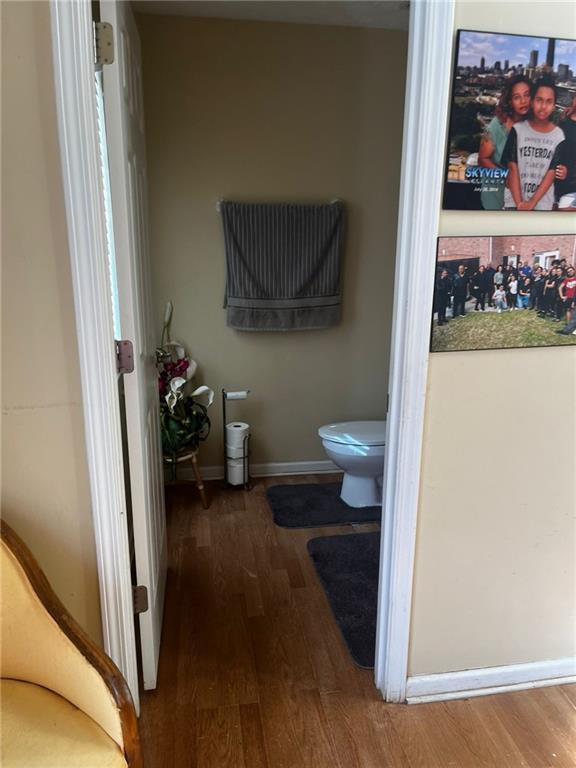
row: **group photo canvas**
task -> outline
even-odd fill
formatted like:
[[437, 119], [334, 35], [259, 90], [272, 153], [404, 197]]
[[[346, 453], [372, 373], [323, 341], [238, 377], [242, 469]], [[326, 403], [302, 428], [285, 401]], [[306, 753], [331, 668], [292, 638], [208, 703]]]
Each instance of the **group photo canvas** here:
[[434, 352], [576, 345], [576, 234], [553, 235], [442, 237], [438, 238], [430, 350]]

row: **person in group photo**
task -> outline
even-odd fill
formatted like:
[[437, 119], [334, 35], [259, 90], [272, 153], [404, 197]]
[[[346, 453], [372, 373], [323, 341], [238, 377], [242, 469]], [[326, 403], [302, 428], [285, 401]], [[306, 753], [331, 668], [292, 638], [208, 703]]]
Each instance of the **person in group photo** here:
[[551, 119], [555, 109], [557, 94], [554, 81], [548, 77], [541, 77], [531, 87], [530, 113], [526, 120], [515, 124], [511, 129], [502, 156], [502, 162], [507, 165], [509, 172], [506, 189], [504, 207], [508, 209], [525, 210], [552, 210], [555, 202], [554, 181], [559, 160], [558, 148], [565, 138], [564, 132]]
[[[510, 130], [514, 124], [526, 119], [530, 109], [530, 81], [525, 75], [517, 75], [510, 80], [503, 90], [495, 111], [495, 115], [486, 127], [481, 139], [478, 157], [478, 166], [486, 168], [505, 168], [501, 161], [504, 150]], [[486, 210], [501, 210], [504, 206], [504, 200], [505, 184], [501, 184], [482, 189], [481, 194], [482, 207]]]
[[556, 267], [556, 289], [554, 307], [554, 321], [559, 322], [564, 318], [565, 310], [564, 298], [562, 292], [564, 281], [566, 277], [566, 270], [558, 263]]
[[489, 291], [489, 278], [485, 268], [482, 264], [471, 278], [471, 286], [470, 291], [472, 295], [476, 300], [474, 309], [477, 310], [485, 311], [486, 298]]
[[565, 325], [555, 332], [563, 335], [572, 335], [576, 336], [576, 268], [569, 266], [566, 271], [566, 276], [559, 288], [561, 298], [564, 304], [565, 314]]
[[466, 273], [466, 269], [464, 265], [460, 264], [456, 275], [454, 276], [452, 288], [453, 302], [452, 316], [454, 318], [466, 315], [465, 307], [466, 301], [468, 297], [470, 281]]
[[511, 310], [515, 310], [516, 306], [518, 290], [518, 281], [515, 270], [512, 270], [509, 274], [506, 288], [507, 294], [508, 308]]
[[532, 267], [526, 262], [522, 262], [520, 259], [518, 262], [518, 272], [519, 276], [530, 277], [532, 274]]
[[529, 309], [539, 311], [541, 307], [542, 295], [544, 285], [545, 271], [539, 266], [534, 270], [533, 279], [531, 284]]
[[508, 282], [512, 276], [517, 277], [517, 271], [515, 267], [512, 263], [508, 263], [504, 269], [504, 276], [505, 278], [504, 283], [506, 286]]
[[556, 267], [553, 267], [545, 277], [543, 289], [541, 310], [539, 314], [543, 317], [555, 317], [555, 306], [558, 287], [557, 286], [557, 282]]
[[558, 165], [555, 172], [555, 193], [557, 201], [557, 207], [559, 211], [576, 211], [576, 93], [573, 93], [571, 106], [566, 109], [559, 124], [559, 128], [563, 131], [565, 139], [559, 148]]
[[558, 288], [559, 295], [562, 305], [563, 314], [565, 317], [567, 323], [571, 323], [573, 316], [573, 312], [575, 307], [576, 297], [576, 270], [572, 267], [568, 267], [566, 271], [566, 276], [561, 279]]
[[491, 262], [486, 265], [485, 271], [486, 299], [488, 307], [493, 307], [494, 277], [496, 271], [493, 266]]
[[505, 282], [504, 266], [500, 263], [497, 267], [493, 277], [494, 291], [498, 288], [503, 286]]
[[448, 321], [446, 317], [446, 310], [450, 305], [452, 290], [452, 282], [447, 269], [442, 269], [439, 277], [437, 280], [435, 288], [435, 303], [438, 319], [438, 325], [443, 325]]
[[565, 316], [567, 324], [571, 322], [574, 308], [574, 303], [576, 299], [576, 271], [573, 267], [569, 267], [566, 271], [566, 275], [561, 278], [558, 285], [558, 295], [560, 299], [561, 307], [560, 319]]
[[496, 310], [499, 313], [507, 309], [506, 293], [501, 283], [495, 289], [493, 295], [493, 299]]
[[528, 309], [530, 300], [530, 290], [532, 281], [530, 276], [522, 274], [519, 279], [518, 282], [517, 309]]

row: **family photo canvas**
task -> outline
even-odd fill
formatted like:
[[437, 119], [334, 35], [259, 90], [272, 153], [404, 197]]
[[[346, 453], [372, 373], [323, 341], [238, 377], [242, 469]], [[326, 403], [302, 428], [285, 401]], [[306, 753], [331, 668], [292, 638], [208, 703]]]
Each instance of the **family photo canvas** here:
[[443, 202], [444, 209], [461, 210], [576, 211], [576, 40], [459, 30], [456, 45]]
[[553, 235], [445, 237], [438, 238], [431, 337], [431, 351], [436, 352], [567, 345], [576, 347], [576, 234]]

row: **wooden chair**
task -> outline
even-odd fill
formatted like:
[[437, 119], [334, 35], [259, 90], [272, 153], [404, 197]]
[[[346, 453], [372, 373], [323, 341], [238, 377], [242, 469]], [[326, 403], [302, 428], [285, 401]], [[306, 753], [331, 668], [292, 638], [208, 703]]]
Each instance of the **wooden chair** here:
[[53, 591], [36, 561], [26, 546], [4, 521], [0, 521], [1, 542], [0, 551], [1, 580], [0, 619], [2, 631], [1, 668], [2, 723], [0, 764], [5, 768], [45, 768], [50, 765], [64, 768], [143, 768], [136, 714], [127, 684], [115, 665], [75, 622]]
[[197, 460], [197, 451], [189, 450], [185, 449], [176, 455], [175, 464], [171, 456], [164, 455], [164, 460], [172, 469], [172, 475], [174, 482], [177, 478], [177, 465], [187, 461], [191, 462], [196, 484], [199, 492], [203, 508], [208, 510], [209, 504], [203, 480]]

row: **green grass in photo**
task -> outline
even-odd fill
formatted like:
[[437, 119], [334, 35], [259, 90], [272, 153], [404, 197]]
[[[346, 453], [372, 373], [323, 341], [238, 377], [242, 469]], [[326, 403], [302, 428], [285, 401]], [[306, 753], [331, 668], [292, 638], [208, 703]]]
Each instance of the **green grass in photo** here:
[[435, 319], [433, 323], [432, 351], [447, 351], [571, 345], [576, 345], [576, 335], [562, 335], [555, 332], [564, 327], [564, 322], [556, 322], [550, 318], [540, 318], [535, 311], [525, 310], [508, 310], [499, 314], [495, 312], [470, 312], [465, 316], [452, 319], [445, 325], [439, 327]]

